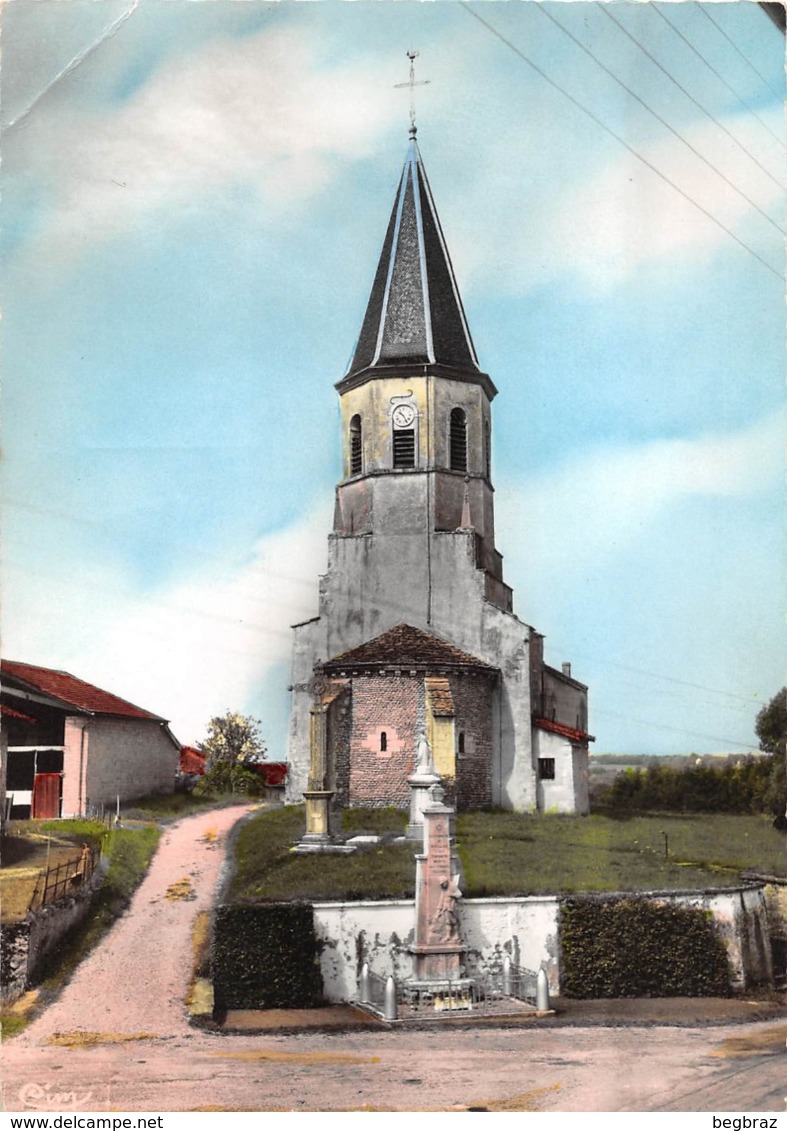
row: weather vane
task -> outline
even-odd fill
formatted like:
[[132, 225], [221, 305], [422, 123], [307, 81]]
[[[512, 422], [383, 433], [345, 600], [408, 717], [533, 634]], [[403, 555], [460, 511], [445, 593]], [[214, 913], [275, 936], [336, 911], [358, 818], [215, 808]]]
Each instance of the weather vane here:
[[416, 81], [415, 76], [415, 59], [420, 56], [418, 51], [407, 51], [407, 56], [410, 61], [409, 78], [408, 82], [395, 84], [395, 89], [410, 87], [410, 128], [409, 133], [411, 138], [416, 137], [417, 129], [415, 122], [415, 102], [414, 87], [429, 84], [430, 80], [424, 80]]

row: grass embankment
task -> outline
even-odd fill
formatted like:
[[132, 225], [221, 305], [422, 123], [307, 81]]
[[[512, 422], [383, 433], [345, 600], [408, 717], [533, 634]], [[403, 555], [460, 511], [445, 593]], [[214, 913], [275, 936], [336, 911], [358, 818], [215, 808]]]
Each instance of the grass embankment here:
[[80, 827], [78, 835], [84, 841], [103, 836], [103, 851], [109, 859], [109, 868], [103, 884], [94, 897], [87, 917], [67, 934], [58, 948], [48, 959], [38, 973], [39, 992], [24, 1010], [15, 1009], [13, 1005], [1, 1013], [3, 1038], [7, 1038], [23, 1030], [32, 1018], [34, 1011], [51, 1001], [79, 964], [128, 906], [135, 891], [144, 876], [159, 840], [160, 831], [154, 827], [108, 831], [101, 824], [84, 821], [52, 822], [60, 830], [64, 825]]
[[[414, 890], [413, 845], [380, 844], [351, 855], [295, 854], [290, 850], [304, 831], [304, 810], [300, 805], [263, 813], [247, 822], [240, 831], [235, 846], [236, 868], [227, 901], [314, 900], [412, 897]], [[347, 827], [343, 831], [350, 835], [365, 833], [403, 835], [407, 815], [397, 810], [350, 810], [345, 813]]]
[[[674, 815], [615, 820], [606, 817], [534, 816], [502, 812], [474, 812], [458, 816], [456, 841], [465, 876], [465, 897], [698, 888], [736, 886], [741, 871], [750, 867], [784, 873], [784, 840], [765, 817]], [[411, 897], [414, 889], [414, 845], [378, 845], [350, 856], [295, 856], [290, 850], [303, 831], [303, 808], [289, 807], [260, 815], [243, 826], [236, 844], [236, 870], [228, 899], [247, 901], [285, 900], [376, 899]], [[402, 832], [406, 816], [396, 811], [350, 810], [344, 816], [353, 831]]]

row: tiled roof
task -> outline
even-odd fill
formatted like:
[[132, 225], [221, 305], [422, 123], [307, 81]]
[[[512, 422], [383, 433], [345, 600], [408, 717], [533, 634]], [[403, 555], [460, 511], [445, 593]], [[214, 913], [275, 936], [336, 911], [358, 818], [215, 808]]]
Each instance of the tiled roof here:
[[328, 671], [339, 671], [362, 668], [431, 669], [443, 669], [470, 668], [492, 672], [497, 670], [432, 633], [406, 624], [400, 624], [371, 640], [333, 658], [323, 666]]
[[184, 746], [180, 748], [179, 769], [179, 773], [190, 774], [204, 775], [206, 770], [206, 757], [204, 753], [192, 747]]
[[410, 143], [361, 331], [345, 381], [364, 371], [411, 364], [448, 367], [471, 379], [490, 379], [481, 374], [461, 301], [449, 255], [416, 141], [413, 136]]
[[449, 680], [443, 676], [431, 676], [426, 678], [425, 684], [432, 712], [436, 716], [448, 717], [453, 716], [455, 712]]
[[17, 710], [5, 704], [0, 703], [0, 716], [30, 723], [35, 723], [37, 720], [32, 716]]
[[22, 689], [42, 693], [60, 701], [65, 705], [92, 714], [102, 714], [142, 719], [150, 719], [162, 722], [166, 720], [95, 686], [85, 682], [66, 672], [3, 659], [0, 663], [0, 672], [4, 681], [11, 680], [21, 685]]
[[586, 732], [557, 722], [539, 717], [533, 717], [533, 724], [541, 729], [555, 733], [567, 738], [573, 742], [580, 743], [586, 743], [590, 741], [595, 741], [594, 736], [590, 735]]

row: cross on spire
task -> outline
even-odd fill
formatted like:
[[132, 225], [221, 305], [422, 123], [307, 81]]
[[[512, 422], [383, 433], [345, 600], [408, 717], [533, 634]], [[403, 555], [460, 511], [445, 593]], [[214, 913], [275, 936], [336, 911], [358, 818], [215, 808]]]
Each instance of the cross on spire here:
[[407, 51], [407, 56], [410, 61], [409, 76], [409, 80], [404, 83], [395, 84], [395, 89], [409, 87], [410, 91], [410, 109], [409, 113], [410, 121], [409, 137], [415, 138], [417, 132], [417, 128], [415, 122], [415, 101], [414, 90], [415, 86], [426, 85], [430, 83], [430, 80], [422, 80], [416, 81], [415, 76], [415, 59], [420, 56], [418, 51]]

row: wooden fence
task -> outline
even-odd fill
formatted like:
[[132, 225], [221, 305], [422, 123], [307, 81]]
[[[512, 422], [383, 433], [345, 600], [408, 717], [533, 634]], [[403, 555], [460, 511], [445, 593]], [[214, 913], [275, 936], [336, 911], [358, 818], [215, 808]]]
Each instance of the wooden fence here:
[[92, 877], [99, 854], [98, 850], [85, 844], [80, 854], [53, 867], [48, 868], [40, 873], [33, 892], [28, 909], [30, 911], [58, 902], [77, 892], [87, 884]]

